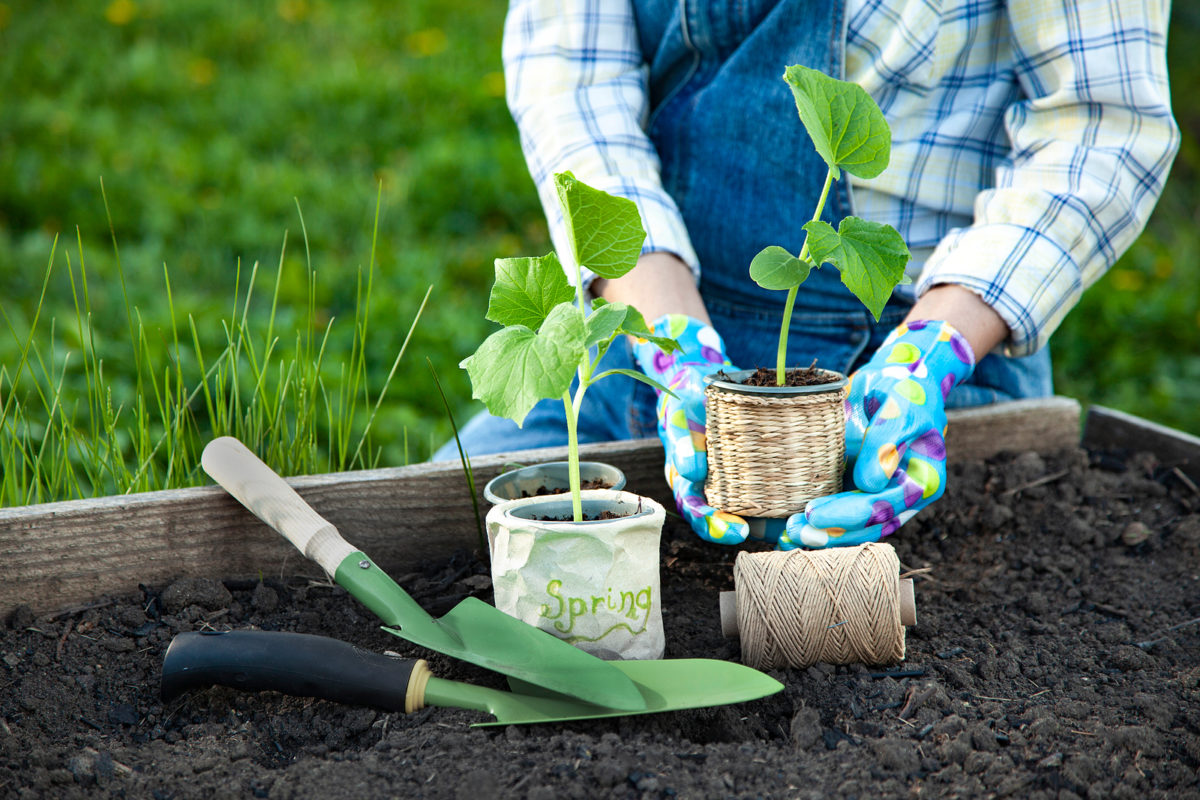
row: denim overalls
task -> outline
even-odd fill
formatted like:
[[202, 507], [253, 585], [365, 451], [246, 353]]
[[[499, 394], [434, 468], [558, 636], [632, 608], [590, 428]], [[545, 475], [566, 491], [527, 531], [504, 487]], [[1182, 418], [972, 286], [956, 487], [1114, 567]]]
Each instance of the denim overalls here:
[[[734, 367], [774, 366], [786, 292], [762, 290], [748, 277], [752, 257], [766, 245], [779, 245], [798, 253], [804, 240], [801, 225], [811, 217], [827, 172], [798, 118], [790, 90], [781, 77], [786, 66], [799, 63], [839, 77], [844, 73], [845, 2], [831, 0], [634, 0], [639, 40], [649, 66], [650, 114], [647, 129], [661, 157], [663, 184], [679, 206], [701, 265], [701, 295]], [[790, 327], [788, 364], [807, 366], [815, 357], [820, 366], [848, 373], [862, 365], [909, 310], [912, 300], [896, 293], [877, 322], [842, 284], [835, 268], [815, 269], [800, 289]], [[640, 382], [616, 375], [589, 387], [581, 410], [578, 433], [581, 443], [655, 436], [655, 392]], [[973, 406], [1022, 397], [1046, 396], [1052, 393], [1048, 350], [1017, 360], [993, 354], [981, 360], [970, 379], [950, 394], [947, 407]], [[556, 398], [537, 404], [520, 430], [513, 422], [480, 413], [460, 434], [470, 455], [566, 444], [562, 401]], [[854, 209], [845, 176], [833, 185], [823, 217], [834, 226]], [[606, 356], [602, 369], [636, 369], [628, 342], [617, 341]], [[435, 453], [434, 460], [458, 458], [452, 441]]]

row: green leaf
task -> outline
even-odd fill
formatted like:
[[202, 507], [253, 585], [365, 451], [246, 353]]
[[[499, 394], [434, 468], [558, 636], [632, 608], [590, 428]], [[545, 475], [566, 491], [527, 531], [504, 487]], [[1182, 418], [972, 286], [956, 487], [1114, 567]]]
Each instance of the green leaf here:
[[545, 256], [499, 259], [495, 260], [495, 282], [492, 289], [486, 318], [502, 325], [523, 325], [533, 330], [538, 329], [552, 309], [561, 303], [572, 300], [574, 292], [555, 253], [551, 252]]
[[655, 335], [646, 323], [642, 314], [635, 308], [623, 303], [609, 303], [598, 299], [594, 310], [587, 320], [587, 346], [601, 345], [597, 358], [602, 357], [614, 335], [619, 334], [626, 334], [651, 341], [664, 351], [668, 353], [679, 350], [680, 346], [675, 339]]
[[780, 246], [769, 246], [758, 253], [752, 260], [749, 271], [753, 280], [763, 288], [771, 290], [789, 290], [803, 283], [807, 278], [811, 270], [811, 265], [801, 260]]
[[794, 65], [786, 68], [784, 79], [791, 88], [800, 117], [816, 149], [831, 169], [834, 179], [840, 179], [839, 167], [861, 178], [874, 178], [887, 167], [890, 157], [891, 134], [885, 118], [875, 102], [863, 88], [852, 82], [838, 80], [816, 70]]
[[555, 174], [555, 183], [570, 243], [577, 263], [591, 270], [602, 278], [613, 279], [623, 276], [636, 265], [646, 235], [636, 205], [629, 199], [614, 196], [589, 186], [576, 179], [570, 172]]
[[657, 391], [663, 392], [673, 397], [677, 397], [671, 390], [652, 378], [639, 371], [620, 368], [615, 368], [604, 372], [594, 376], [593, 381], [594, 382], [611, 375], [624, 375], [650, 386]]
[[586, 320], [586, 346], [591, 347], [609, 340], [615, 335], [625, 320], [629, 307], [623, 303], [604, 303], [600, 307], [596, 307]]
[[656, 336], [645, 321], [644, 316], [634, 306], [627, 306], [627, 311], [624, 321], [619, 330], [620, 333], [628, 334], [638, 338], [651, 341], [666, 353], [670, 353], [682, 349], [674, 338]]
[[864, 304], [878, 321], [883, 308], [896, 285], [904, 280], [904, 269], [911, 255], [903, 239], [895, 229], [888, 225], [852, 217], [843, 219], [837, 232], [824, 221], [811, 221], [803, 226], [808, 233], [808, 249], [817, 263], [830, 263], [839, 269], [842, 281]]
[[488, 337], [474, 354], [461, 362], [460, 366], [467, 370], [472, 384], [474, 397], [482, 401], [493, 415], [510, 418], [520, 426], [533, 405], [541, 399], [561, 397], [568, 389], [576, 369], [586, 355], [585, 340], [585, 324], [582, 312], [570, 302], [563, 302], [552, 309], [537, 333], [522, 324], [506, 327]]

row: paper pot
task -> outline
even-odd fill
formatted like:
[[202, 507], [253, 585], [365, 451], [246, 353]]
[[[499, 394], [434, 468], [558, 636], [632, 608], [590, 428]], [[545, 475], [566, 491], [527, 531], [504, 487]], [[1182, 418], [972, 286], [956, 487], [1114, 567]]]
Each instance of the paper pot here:
[[[487, 483], [484, 488], [485, 499], [492, 504], [536, 495], [540, 490], [548, 490], [552, 492], [569, 491], [568, 461], [558, 461], [527, 466], [505, 472], [497, 476]], [[603, 481], [611, 490], [622, 490], [625, 484], [624, 472], [613, 466], [602, 462], [580, 461], [580, 482]]]
[[751, 374], [752, 370], [726, 372], [730, 380], [709, 377], [706, 390], [708, 474], [704, 490], [711, 506], [741, 516], [772, 518], [786, 517], [803, 510], [809, 500], [841, 491], [845, 446], [845, 420], [844, 403], [847, 381], [840, 373], [819, 369], [837, 380], [830, 383], [805, 387], [747, 386], [736, 382]]
[[665, 515], [663, 507], [651, 499], [624, 491], [589, 490], [582, 492], [584, 517], [593, 517], [606, 510], [627, 515], [614, 519], [578, 522], [537, 519], [543, 517], [571, 519], [570, 495], [541, 496], [507, 501], [492, 507], [487, 516], [496, 607], [604, 659], [658, 659], [664, 654], [665, 640], [662, 624], [659, 567], [659, 542]]

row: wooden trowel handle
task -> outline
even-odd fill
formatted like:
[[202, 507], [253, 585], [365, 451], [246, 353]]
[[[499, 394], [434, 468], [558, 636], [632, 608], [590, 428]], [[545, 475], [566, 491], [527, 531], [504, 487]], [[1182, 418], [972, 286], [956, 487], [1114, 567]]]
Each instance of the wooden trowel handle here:
[[335, 527], [312, 509], [286, 481], [255, 455], [238, 438], [222, 437], [209, 442], [202, 453], [201, 462], [206, 473], [257, 517], [286, 538], [303, 554], [317, 563], [332, 577], [345, 557], [357, 551], [343, 539]]

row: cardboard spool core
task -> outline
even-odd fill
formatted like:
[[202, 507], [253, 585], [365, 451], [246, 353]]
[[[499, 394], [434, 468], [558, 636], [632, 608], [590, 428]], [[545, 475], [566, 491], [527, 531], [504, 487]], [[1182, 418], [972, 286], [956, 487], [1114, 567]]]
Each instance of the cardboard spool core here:
[[[733, 591], [720, 592], [719, 599], [722, 634], [727, 638], [739, 638], [739, 632], [737, 612], [737, 593]], [[901, 624], [905, 627], [916, 625], [915, 591], [913, 578], [905, 578], [898, 581], [898, 598]]]

